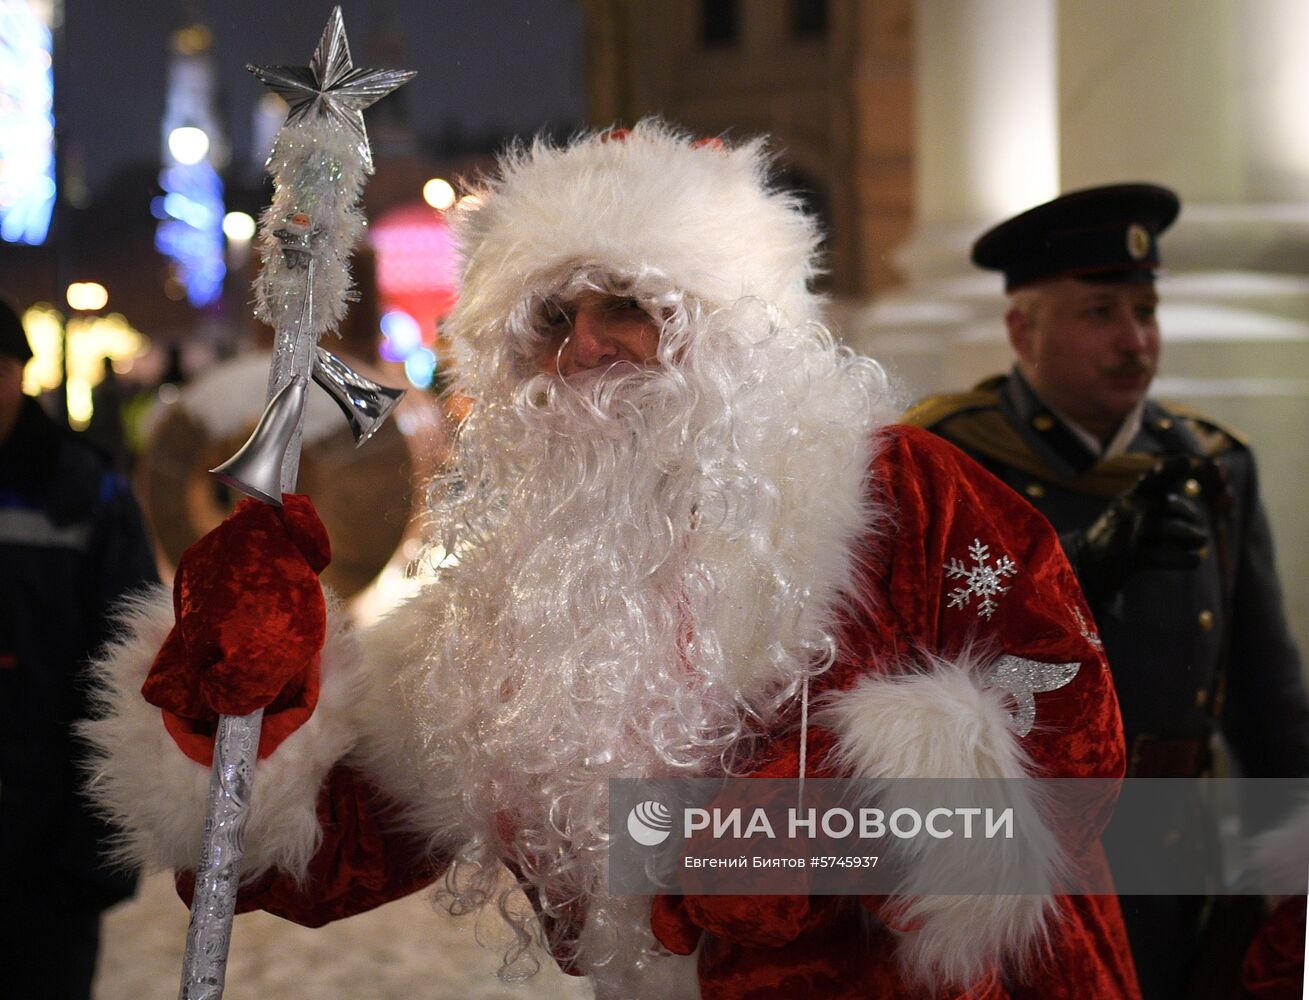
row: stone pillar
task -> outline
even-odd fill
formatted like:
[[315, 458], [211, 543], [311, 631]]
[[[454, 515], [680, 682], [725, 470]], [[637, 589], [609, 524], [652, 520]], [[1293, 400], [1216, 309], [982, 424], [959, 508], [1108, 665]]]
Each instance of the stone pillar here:
[[1120, 181], [1157, 180], [1177, 189], [1185, 200], [1224, 204], [1244, 200], [1245, 183], [1240, 144], [1236, 9], [1234, 0], [1188, 0], [1184, 3], [1125, 0], [1060, 0], [1058, 9], [1061, 188], [1065, 190]]
[[1188, 0], [1186, 4], [1127, 0], [1059, 0], [1059, 126], [1064, 189], [1121, 179], [1160, 177], [1179, 189], [1186, 200], [1209, 205], [1280, 204], [1309, 201], [1309, 130], [1305, 126], [1305, 109], [1309, 104], [1309, 62], [1302, 51], [1309, 34], [1309, 5], [1302, 0]]
[[1268, 203], [1309, 202], [1309, 129], [1306, 125], [1306, 110], [1309, 106], [1309, 59], [1305, 58], [1304, 45], [1309, 36], [1309, 5], [1302, 0], [1248, 0], [1241, 8], [1247, 15], [1240, 20], [1238, 36], [1241, 44], [1243, 92], [1241, 109], [1246, 141], [1246, 161], [1251, 196]]
[[[1309, 7], [1301, 0], [1190, 0], [1185, 4], [1128, 0], [1059, 0], [1061, 161], [1063, 189], [1127, 180], [1153, 180], [1177, 189], [1183, 200], [1182, 218], [1163, 243], [1166, 266], [1175, 273], [1219, 271], [1300, 275], [1309, 270], [1309, 135], [1302, 121], [1309, 102], [1309, 68], [1300, 49], [1309, 29]], [[1308, 299], [1291, 310], [1297, 319], [1309, 320]]]
[[899, 256], [909, 283], [967, 270], [967, 241], [987, 223], [1054, 195], [1057, 189], [1055, 0], [918, 0], [915, 7], [916, 169], [917, 232]]

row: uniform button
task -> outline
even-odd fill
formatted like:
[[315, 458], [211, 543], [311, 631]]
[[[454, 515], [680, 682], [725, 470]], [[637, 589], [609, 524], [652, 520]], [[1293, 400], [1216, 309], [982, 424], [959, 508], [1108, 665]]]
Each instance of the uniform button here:
[[1190, 478], [1185, 481], [1183, 488], [1184, 495], [1190, 498], [1196, 498], [1200, 496], [1202, 491], [1199, 483], [1195, 478]]
[[1040, 482], [1030, 482], [1024, 487], [1024, 491], [1027, 496], [1034, 498], [1040, 498], [1046, 495], [1046, 489]]
[[1200, 612], [1197, 619], [1199, 627], [1205, 631], [1209, 631], [1214, 626], [1214, 615], [1211, 610], [1205, 609]]
[[1049, 414], [1041, 414], [1033, 418], [1032, 422], [1032, 426], [1039, 431], [1047, 431], [1053, 428], [1055, 421]]
[[1171, 418], [1164, 417], [1154, 422], [1155, 429], [1162, 431], [1166, 431], [1172, 428], [1173, 422]]
[[1195, 707], [1198, 709], [1203, 709], [1208, 701], [1208, 689], [1201, 689], [1197, 691], [1195, 698]]

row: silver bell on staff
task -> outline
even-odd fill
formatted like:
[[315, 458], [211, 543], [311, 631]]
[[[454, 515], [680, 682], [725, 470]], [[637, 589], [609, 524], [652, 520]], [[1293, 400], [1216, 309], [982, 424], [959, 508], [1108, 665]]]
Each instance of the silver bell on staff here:
[[[281, 506], [281, 475], [286, 454], [295, 436], [305, 404], [307, 379], [299, 376], [286, 384], [270, 401], [250, 438], [230, 459], [210, 471], [217, 479], [236, 491], [273, 505]], [[382, 425], [406, 391], [383, 386], [356, 372], [341, 360], [320, 347], [316, 351], [312, 372], [313, 379], [337, 404], [345, 415], [357, 446], [368, 440]]]

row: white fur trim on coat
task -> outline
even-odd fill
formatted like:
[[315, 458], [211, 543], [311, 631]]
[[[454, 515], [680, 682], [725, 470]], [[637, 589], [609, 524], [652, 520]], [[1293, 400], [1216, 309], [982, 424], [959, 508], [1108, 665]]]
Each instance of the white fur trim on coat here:
[[[170, 591], [161, 586], [124, 607], [121, 622], [124, 637], [109, 647], [94, 668], [97, 680], [98, 717], [81, 728], [93, 747], [88, 786], [93, 799], [125, 832], [116, 854], [124, 863], [152, 869], [195, 867], [206, 807], [210, 768], [190, 760], [178, 749], [164, 728], [160, 710], [145, 701], [140, 692], [152, 663], [174, 621]], [[302, 878], [322, 838], [315, 807], [323, 778], [354, 742], [346, 711], [356, 698], [354, 675], [359, 656], [342, 611], [329, 596], [327, 638], [321, 662], [319, 702], [310, 719], [256, 766], [242, 877], [249, 880], [274, 867]]]
[[1301, 804], [1284, 822], [1252, 839], [1249, 853], [1248, 878], [1253, 887], [1267, 896], [1283, 896], [1305, 892], [1309, 876], [1309, 802]]
[[[1017, 972], [1042, 938], [1054, 904], [1051, 895], [926, 895], [924, 887], [966, 883], [979, 872], [993, 873], [1002, 884], [1052, 885], [1064, 864], [1056, 840], [1040, 819], [1040, 805], [1025, 783], [1009, 782], [977, 792], [979, 800], [962, 804], [1014, 809], [1014, 830], [1022, 846], [975, 837], [963, 852], [958, 837], [942, 842], [925, 837], [902, 841], [905, 875], [895, 894], [904, 906], [896, 912], [895, 924], [911, 928], [899, 933], [898, 956], [907, 974], [919, 982], [970, 985], [998, 966]], [[967, 652], [956, 662], [930, 656], [919, 670], [863, 678], [853, 689], [833, 695], [815, 718], [838, 735], [838, 763], [853, 777], [887, 781], [875, 794], [875, 805], [888, 816], [899, 807], [926, 808], [908, 787], [891, 779], [1018, 779], [1032, 776], [1031, 763], [1011, 729], [1003, 692], [984, 686], [981, 659]]]

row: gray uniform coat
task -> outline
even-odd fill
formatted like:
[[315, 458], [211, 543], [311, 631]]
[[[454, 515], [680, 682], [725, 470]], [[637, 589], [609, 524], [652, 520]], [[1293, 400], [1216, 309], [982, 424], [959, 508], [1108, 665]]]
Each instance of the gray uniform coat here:
[[[1261, 503], [1254, 454], [1240, 436], [1203, 417], [1148, 400], [1141, 428], [1124, 454], [1102, 461], [1044, 404], [1016, 372], [986, 380], [970, 392], [927, 399], [905, 415], [905, 422], [925, 427], [955, 443], [1035, 506], [1056, 528], [1067, 550], [1114, 498], [1130, 489], [1141, 475], [1167, 456], [1183, 454], [1195, 460], [1196, 473], [1183, 490], [1202, 510], [1209, 541], [1200, 564], [1192, 570], [1140, 568], [1119, 591], [1091, 604], [1120, 699], [1131, 777], [1192, 777], [1211, 772], [1211, 736], [1221, 733], [1241, 774], [1251, 777], [1309, 777], [1309, 711], [1298, 653], [1287, 626], [1267, 516]], [[1203, 896], [1124, 898], [1124, 910], [1145, 998], [1184, 997], [1198, 942]], [[1147, 864], [1166, 866], [1169, 850], [1212, 850], [1211, 830], [1197, 838], [1191, 817], [1160, 812], [1156, 843], [1130, 845]], [[1246, 814], [1247, 825], [1261, 828], [1277, 818], [1255, 810]], [[1112, 828], [1105, 839], [1113, 855]]]

